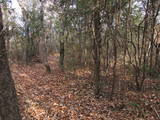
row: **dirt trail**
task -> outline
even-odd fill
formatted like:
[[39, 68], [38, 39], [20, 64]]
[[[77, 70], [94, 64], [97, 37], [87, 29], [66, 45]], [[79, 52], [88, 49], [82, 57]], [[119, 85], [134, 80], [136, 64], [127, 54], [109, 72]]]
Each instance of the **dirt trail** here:
[[[93, 86], [89, 83], [90, 81], [87, 72], [75, 75], [70, 73], [66, 73], [61, 71], [58, 66], [58, 62], [56, 57], [50, 56], [49, 61], [52, 70], [52, 74], [47, 74], [42, 64], [36, 64], [29, 66], [20, 65], [14, 64], [11, 67], [13, 77], [15, 81], [17, 91], [20, 104], [20, 108], [23, 116], [23, 120], [129, 120], [132, 116], [133, 120], [138, 115], [131, 113], [135, 111], [128, 111], [128, 109], [118, 109], [117, 106], [122, 104], [125, 99], [123, 101], [121, 100], [108, 101], [106, 98], [95, 99], [94, 96]], [[152, 120], [152, 114], [149, 114], [149, 120]], [[131, 109], [135, 109], [134, 107]]]

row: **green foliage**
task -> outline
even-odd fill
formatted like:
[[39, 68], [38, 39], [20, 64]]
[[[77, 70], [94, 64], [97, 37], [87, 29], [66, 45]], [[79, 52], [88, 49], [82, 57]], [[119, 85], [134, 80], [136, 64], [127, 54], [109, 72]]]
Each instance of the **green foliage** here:
[[94, 7], [94, 1], [96, 0], [78, 0], [78, 9], [81, 14], [86, 15], [91, 13], [92, 11], [93, 5]]
[[134, 5], [133, 8], [132, 14], [131, 15], [133, 16], [131, 16], [135, 24], [138, 25], [142, 20], [144, 16], [142, 12], [142, 8], [143, 9], [140, 5]]

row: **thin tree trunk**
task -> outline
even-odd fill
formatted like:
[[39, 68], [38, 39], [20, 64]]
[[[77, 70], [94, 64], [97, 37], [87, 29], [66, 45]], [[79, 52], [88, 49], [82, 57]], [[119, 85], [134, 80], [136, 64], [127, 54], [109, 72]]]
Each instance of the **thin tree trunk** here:
[[93, 43], [94, 59], [94, 64], [95, 62], [94, 66], [94, 70], [95, 82], [96, 91], [95, 89], [95, 95], [99, 96], [101, 90], [100, 77], [100, 56], [101, 50], [100, 52], [101, 48], [101, 36], [100, 29], [101, 25], [100, 20], [100, 14], [98, 9], [96, 9], [94, 13], [94, 33], [95, 35]]
[[46, 1], [42, 1], [40, 0], [41, 4], [40, 12], [41, 14], [41, 19], [40, 17], [41, 21], [41, 32], [40, 36], [41, 34], [40, 42], [40, 46], [41, 50], [40, 53], [42, 61], [45, 67], [47, 72], [50, 73], [51, 71], [51, 69], [48, 62], [47, 55], [48, 55], [47, 51], [46, 40], [45, 42], [46, 36], [44, 28], [44, 2]]
[[64, 41], [60, 41], [60, 56], [59, 61], [60, 67], [63, 71], [64, 65]]

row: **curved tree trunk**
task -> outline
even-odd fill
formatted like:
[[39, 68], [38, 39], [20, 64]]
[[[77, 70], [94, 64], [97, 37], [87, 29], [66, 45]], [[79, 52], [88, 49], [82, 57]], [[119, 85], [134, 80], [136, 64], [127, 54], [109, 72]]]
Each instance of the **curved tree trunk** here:
[[14, 85], [14, 83], [12, 79], [10, 71], [9, 66], [7, 55], [5, 44], [5, 41], [3, 31], [2, 32], [3, 28], [2, 14], [1, 7], [0, 9], [0, 120], [21, 120], [21, 117], [19, 111], [17, 99], [16, 92]]

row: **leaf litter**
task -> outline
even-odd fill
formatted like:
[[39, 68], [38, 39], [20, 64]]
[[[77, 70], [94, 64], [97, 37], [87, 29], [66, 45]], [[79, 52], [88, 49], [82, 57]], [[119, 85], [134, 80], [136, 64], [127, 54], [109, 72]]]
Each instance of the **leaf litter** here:
[[159, 120], [158, 116], [160, 113], [160, 91], [156, 91], [138, 92], [130, 91], [119, 93], [121, 97], [115, 95], [112, 101], [103, 96], [98, 99], [94, 98], [94, 90], [93, 81], [91, 76], [91, 72], [88, 70], [79, 70], [75, 72], [64, 72], [59, 69], [58, 64], [57, 58], [53, 56], [49, 56], [49, 63], [52, 69], [52, 74], [47, 74], [42, 64], [35, 64], [28, 66], [15, 64], [15, 63], [11, 65], [11, 69], [13, 78], [15, 82], [20, 106], [20, 110], [22, 114], [23, 120]]

